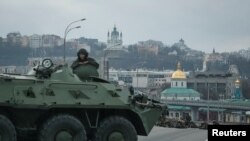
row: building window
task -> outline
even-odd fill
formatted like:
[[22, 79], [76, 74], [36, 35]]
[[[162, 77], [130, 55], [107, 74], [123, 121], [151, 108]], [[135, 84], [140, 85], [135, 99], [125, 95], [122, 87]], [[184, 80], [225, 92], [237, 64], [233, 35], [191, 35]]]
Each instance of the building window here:
[[183, 82], [181, 82], [181, 86], [183, 87]]
[[178, 86], [178, 83], [176, 81], [176, 86]]
[[177, 114], [174, 116], [178, 118], [179, 117], [179, 113], [175, 113]]

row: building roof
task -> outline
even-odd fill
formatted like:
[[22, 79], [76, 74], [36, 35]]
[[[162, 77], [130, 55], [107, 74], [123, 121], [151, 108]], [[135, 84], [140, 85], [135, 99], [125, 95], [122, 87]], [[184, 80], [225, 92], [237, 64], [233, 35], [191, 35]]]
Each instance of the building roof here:
[[194, 74], [194, 77], [198, 78], [196, 77], [230, 77], [233, 75], [230, 73], [217, 70], [210, 70], [212, 71], [198, 72], [194, 72], [193, 76]]
[[191, 108], [187, 106], [179, 106], [169, 105], [168, 108], [170, 110], [183, 110], [188, 111], [186, 110], [191, 110]]
[[227, 99], [229, 100], [225, 100], [223, 101], [229, 102], [235, 104], [242, 105], [247, 106], [245, 105], [250, 106], [250, 100], [246, 99]]
[[169, 89], [165, 89], [162, 93], [161, 91], [161, 95], [166, 96], [175, 96], [190, 97], [200, 97], [200, 93], [192, 89], [184, 88], [167, 88]]
[[181, 69], [181, 65], [179, 61], [177, 65], [177, 69], [172, 75], [172, 79], [186, 79], [186, 75]]

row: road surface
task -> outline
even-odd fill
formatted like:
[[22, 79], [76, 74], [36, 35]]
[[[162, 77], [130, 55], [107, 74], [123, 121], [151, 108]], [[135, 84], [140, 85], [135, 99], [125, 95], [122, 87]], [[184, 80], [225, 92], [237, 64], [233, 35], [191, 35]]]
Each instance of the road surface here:
[[137, 141], [206, 141], [207, 139], [207, 130], [205, 130], [194, 128], [179, 129], [175, 128], [170, 128], [154, 127], [149, 136], [145, 137], [143, 136], [139, 136], [139, 140]]
[[[194, 128], [179, 129], [175, 128], [170, 128], [154, 127], [149, 136], [139, 136], [138, 141], [207, 141], [207, 130], [205, 130]], [[36, 141], [34, 140], [21, 140], [24, 141]]]

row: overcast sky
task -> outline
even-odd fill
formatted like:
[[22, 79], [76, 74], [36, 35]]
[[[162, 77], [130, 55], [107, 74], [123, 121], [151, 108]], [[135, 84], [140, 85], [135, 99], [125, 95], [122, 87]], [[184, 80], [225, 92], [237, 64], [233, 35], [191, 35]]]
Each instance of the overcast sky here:
[[8, 32], [19, 31], [22, 35], [43, 34], [55, 34], [63, 37], [64, 30], [68, 23], [77, 19], [86, 18], [87, 20], [75, 25], [82, 25], [81, 29], [71, 31], [68, 38], [77, 38], [82, 36], [90, 38], [95, 38], [106, 42], [107, 38], [107, 30], [111, 31], [115, 23], [118, 30], [123, 32], [124, 45], [138, 43], [136, 42], [150, 39], [162, 41], [165, 44], [170, 45], [176, 42], [181, 38], [185, 39], [186, 44], [191, 48], [209, 52], [214, 48], [220, 52], [237, 50], [250, 47], [250, 0], [0, 0], [0, 36], [5, 38]]

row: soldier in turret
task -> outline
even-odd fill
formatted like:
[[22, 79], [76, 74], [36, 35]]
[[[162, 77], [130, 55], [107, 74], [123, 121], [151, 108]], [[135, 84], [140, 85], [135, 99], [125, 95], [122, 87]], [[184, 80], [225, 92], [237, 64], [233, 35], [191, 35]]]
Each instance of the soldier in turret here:
[[99, 75], [97, 71], [98, 67], [99, 69], [99, 64], [92, 58], [88, 57], [88, 52], [84, 49], [80, 49], [77, 54], [77, 56], [78, 58], [72, 63], [71, 68], [73, 69], [73, 73], [77, 74], [81, 79], [85, 79], [87, 77], [91, 76], [98, 77]]
[[77, 54], [77, 58], [78, 57], [72, 64], [71, 67], [73, 70], [80, 66], [81, 65], [88, 64], [92, 65], [97, 69], [99, 68], [99, 64], [92, 58], [88, 57], [88, 52], [84, 49], [83, 48], [79, 50]]

